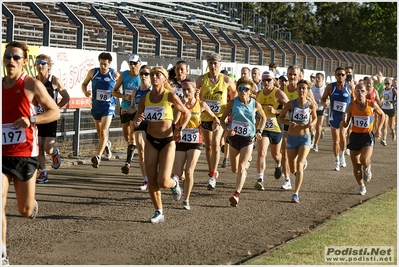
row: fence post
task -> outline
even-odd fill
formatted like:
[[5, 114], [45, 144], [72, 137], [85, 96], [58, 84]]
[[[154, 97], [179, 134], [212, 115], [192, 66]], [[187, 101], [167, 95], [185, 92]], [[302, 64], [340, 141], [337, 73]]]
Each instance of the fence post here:
[[80, 133], [80, 125], [81, 113], [81, 109], [79, 108], [77, 108], [74, 113], [74, 131], [75, 133], [73, 139], [73, 155], [78, 157], [79, 153]]

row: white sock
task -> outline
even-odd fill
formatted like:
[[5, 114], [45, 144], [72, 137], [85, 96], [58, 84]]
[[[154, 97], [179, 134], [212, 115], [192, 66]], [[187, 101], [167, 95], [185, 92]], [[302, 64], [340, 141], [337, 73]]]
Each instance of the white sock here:
[[276, 163], [276, 167], [281, 167], [281, 161], [280, 163]]
[[258, 179], [262, 179], [263, 181], [264, 175], [263, 173], [259, 173], [258, 175]]
[[337, 156], [335, 160], [337, 162], [339, 162], [339, 156]]
[[340, 157], [344, 156], [344, 151], [340, 151], [339, 154]]
[[42, 174], [43, 173], [47, 173], [47, 171], [44, 167], [44, 169], [41, 169]]
[[2, 257], [7, 257], [6, 245], [2, 245]]
[[163, 214], [163, 209], [159, 209], [155, 210], [160, 212], [160, 214]]

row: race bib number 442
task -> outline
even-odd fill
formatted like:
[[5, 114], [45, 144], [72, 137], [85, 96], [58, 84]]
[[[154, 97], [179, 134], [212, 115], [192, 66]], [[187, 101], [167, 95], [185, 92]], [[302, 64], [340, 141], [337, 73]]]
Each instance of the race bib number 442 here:
[[150, 106], [149, 107], [145, 107], [144, 115], [145, 115], [146, 120], [151, 121], [159, 121], [164, 120], [165, 115], [164, 111], [164, 107]]
[[17, 144], [21, 143], [26, 142], [26, 133], [25, 128], [16, 128], [11, 124], [13, 123], [9, 123], [7, 124], [3, 124], [2, 127], [2, 145], [8, 145]]

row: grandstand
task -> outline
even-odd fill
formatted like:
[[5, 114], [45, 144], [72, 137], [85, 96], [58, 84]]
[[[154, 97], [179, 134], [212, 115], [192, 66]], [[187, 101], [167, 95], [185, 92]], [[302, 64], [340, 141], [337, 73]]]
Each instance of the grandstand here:
[[[241, 22], [248, 19], [239, 18], [237, 8], [242, 10], [242, 3], [180, 2], [34, 2], [2, 2], [2, 40], [6, 42], [13, 40], [20, 40], [32, 45], [39, 45], [63, 48], [72, 48], [115, 52], [126, 56], [133, 53], [137, 53], [144, 57], [184, 58], [186, 60], [203, 60], [209, 52], [218, 52], [228, 61], [252, 65], [266, 65], [273, 61], [283, 68], [294, 63], [305, 69], [314, 69], [330, 73], [338, 66], [352, 66], [357, 74], [372, 75], [381, 70], [384, 76], [392, 77], [397, 73], [397, 60], [372, 57], [360, 54], [309, 45], [290, 39], [271, 39], [266, 32], [252, 32], [256, 25], [245, 25]], [[288, 36], [282, 32], [278, 36]], [[276, 25], [268, 25], [277, 29]]]

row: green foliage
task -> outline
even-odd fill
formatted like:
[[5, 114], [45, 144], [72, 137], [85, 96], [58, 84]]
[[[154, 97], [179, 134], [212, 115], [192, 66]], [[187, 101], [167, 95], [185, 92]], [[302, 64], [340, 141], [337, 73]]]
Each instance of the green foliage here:
[[264, 29], [266, 24], [278, 24], [280, 31], [290, 31], [292, 39], [301, 39], [304, 43], [346, 51], [356, 52], [378, 57], [392, 58], [397, 59], [397, 2], [312, 2], [244, 2], [244, 8], [255, 9], [259, 10], [258, 13], [264, 20], [265, 25], [261, 25]]

